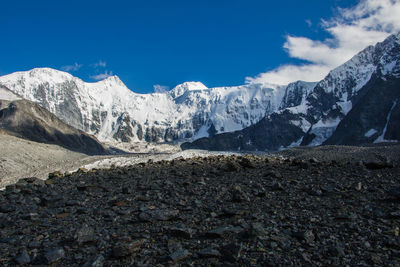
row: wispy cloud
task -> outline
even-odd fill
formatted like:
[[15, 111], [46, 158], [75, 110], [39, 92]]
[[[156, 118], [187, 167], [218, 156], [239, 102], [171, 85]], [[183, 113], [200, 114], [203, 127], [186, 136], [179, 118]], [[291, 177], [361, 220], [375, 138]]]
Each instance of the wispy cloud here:
[[338, 15], [328, 20], [322, 20], [321, 25], [323, 29], [331, 34], [332, 38], [322, 40], [313, 40], [309, 38], [290, 35], [286, 36], [286, 41], [283, 47], [291, 57], [306, 61], [308, 63], [301, 65], [283, 65], [273, 70], [260, 74], [255, 77], [246, 77], [247, 83], [266, 83], [287, 84], [296, 80], [313, 81], [317, 81], [323, 78], [332, 69], [347, 61], [358, 52], [367, 47], [385, 39], [390, 34], [400, 31], [400, 0], [361, 0], [358, 4], [352, 8], [338, 9]]
[[100, 60], [97, 62], [90, 65], [95, 68], [102, 67], [104, 68], [107, 65], [105, 61]]
[[77, 71], [84, 65], [82, 64], [78, 64], [76, 61], [73, 65], [69, 65], [63, 66], [62, 65], [61, 70], [69, 72], [70, 71]]
[[155, 84], [157, 85], [153, 85], [154, 92], [157, 93], [163, 93], [169, 91], [170, 87], [168, 86], [161, 85]]
[[113, 75], [112, 71], [107, 71], [107, 70], [103, 73], [99, 74], [90, 76], [90, 78], [97, 81], [106, 79], [107, 78]]

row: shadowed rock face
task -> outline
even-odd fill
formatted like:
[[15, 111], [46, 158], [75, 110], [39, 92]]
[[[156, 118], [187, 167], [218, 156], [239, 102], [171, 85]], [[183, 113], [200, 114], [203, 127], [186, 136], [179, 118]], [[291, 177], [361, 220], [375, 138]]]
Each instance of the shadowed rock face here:
[[384, 80], [380, 78], [373, 77], [368, 84], [364, 87], [360, 93], [362, 95], [353, 108], [339, 124], [332, 136], [323, 144], [330, 144], [357, 145], [365, 143], [373, 143], [381, 134], [385, 140], [400, 140], [400, 105], [397, 104], [400, 97], [400, 79], [392, 78]]
[[81, 152], [88, 154], [105, 154], [106, 150], [99, 141], [93, 137], [66, 124], [51, 113], [37, 104], [26, 100], [8, 101], [4, 100], [0, 100], [0, 128], [13, 135], [15, 135], [32, 141], [56, 144], [71, 150]]
[[288, 146], [291, 144], [291, 140], [297, 140], [302, 137], [304, 133], [297, 127], [290, 123], [290, 121], [298, 119], [298, 115], [288, 112], [284, 112], [280, 114], [274, 114], [267, 118], [265, 118], [256, 124], [243, 130], [230, 133], [219, 134], [209, 138], [201, 138], [191, 143], [187, 142], [181, 145], [181, 149], [194, 149], [198, 148], [215, 151], [222, 150], [227, 150], [234, 151], [241, 150], [245, 151], [268, 150], [277, 150], [282, 146]]

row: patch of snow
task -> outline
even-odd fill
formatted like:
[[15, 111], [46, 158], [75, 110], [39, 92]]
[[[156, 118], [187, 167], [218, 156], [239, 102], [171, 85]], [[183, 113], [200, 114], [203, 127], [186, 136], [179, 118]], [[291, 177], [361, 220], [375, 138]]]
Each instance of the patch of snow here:
[[13, 101], [22, 99], [12, 92], [2, 87], [0, 87], [0, 99], [9, 101]]
[[397, 64], [397, 60], [395, 60], [391, 62], [384, 65], [382, 70], [382, 74], [385, 75], [389, 74], [393, 72], [393, 70]]
[[322, 120], [322, 119], [312, 126], [312, 130], [310, 132], [311, 134], [315, 134], [315, 137], [309, 145], [310, 146], [315, 146], [320, 145], [330, 137], [336, 129], [336, 128], [340, 122], [340, 118], [336, 118], [332, 119]]
[[209, 137], [209, 135], [208, 131], [209, 127], [207, 125], [203, 125], [197, 133], [193, 139], [199, 139], [205, 137]]
[[303, 139], [303, 137], [300, 138], [300, 139], [290, 144], [287, 148], [291, 148], [300, 146], [301, 143]]
[[187, 150], [179, 152], [172, 154], [140, 154], [124, 156], [120, 156], [111, 158], [103, 159], [90, 164], [85, 165], [82, 167], [89, 170], [94, 169], [106, 169], [112, 167], [121, 167], [134, 165], [140, 163], [147, 162], [151, 160], [155, 162], [164, 160], [169, 161], [178, 158], [182, 158], [205, 157], [221, 155], [229, 156], [232, 155], [239, 155], [239, 153], [229, 152], [219, 152], [200, 150]]
[[371, 129], [367, 131], [364, 135], [364, 136], [368, 138], [372, 136], [376, 133], [379, 132], [375, 129]]
[[374, 143], [387, 142], [398, 142], [394, 140], [385, 140], [384, 137], [386, 133], [387, 129], [390, 119], [392, 112], [396, 106], [398, 101], [398, 99], [396, 99], [393, 104], [388, 114], [386, 119], [386, 123], [382, 133], [374, 142]]
[[342, 110], [344, 115], [347, 115], [350, 111], [352, 108], [352, 102], [350, 101], [346, 101], [344, 102], [340, 102], [336, 103], [341, 107], [341, 111]]

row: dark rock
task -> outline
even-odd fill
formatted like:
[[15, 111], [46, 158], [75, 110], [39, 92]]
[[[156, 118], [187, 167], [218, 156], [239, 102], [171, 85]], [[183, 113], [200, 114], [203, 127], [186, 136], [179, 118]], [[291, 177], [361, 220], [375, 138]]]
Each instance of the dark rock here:
[[[245, 212], [244, 210], [232, 209], [227, 208], [223, 208], [222, 213], [218, 216], [221, 217], [230, 217], [243, 215]], [[215, 215], [214, 217], [216, 217]]]
[[0, 205], [0, 212], [3, 213], [7, 213], [12, 212], [16, 210], [16, 207], [14, 205], [10, 204], [2, 204], [4, 205]]
[[185, 228], [171, 227], [172, 228], [167, 228], [168, 232], [172, 235], [178, 237], [184, 238], [187, 239], [191, 239], [193, 237], [194, 231], [194, 230], [189, 228]]
[[265, 173], [265, 177], [281, 178], [282, 178], [282, 174], [278, 171], [274, 170], [275, 171], [269, 171]]
[[169, 255], [169, 257], [173, 262], [177, 262], [182, 260], [186, 258], [191, 256], [191, 254], [188, 250], [184, 249], [179, 249]]
[[39, 214], [37, 213], [30, 213], [22, 215], [21, 214], [21, 219], [26, 220], [35, 220], [39, 218]]
[[274, 182], [271, 186], [271, 190], [276, 191], [284, 191], [284, 188], [280, 182]]
[[248, 158], [246, 157], [242, 157], [240, 161], [239, 160], [239, 164], [245, 168], [255, 168], [255, 166], [253, 162]]
[[331, 246], [328, 248], [328, 252], [333, 256], [338, 257], [336, 256], [343, 257], [345, 256], [344, 248], [343, 245], [338, 242], [338, 243], [334, 244], [336, 245]]
[[92, 242], [96, 240], [96, 236], [93, 228], [90, 227], [86, 225], [84, 225], [79, 229], [77, 230], [75, 236], [75, 240], [81, 245], [85, 243]]
[[390, 212], [390, 217], [393, 218], [400, 218], [400, 210], [392, 212]]
[[228, 172], [236, 172], [241, 170], [241, 168], [239, 164], [235, 162], [231, 161], [228, 161], [226, 164], [224, 169]]
[[267, 234], [267, 233], [264, 227], [261, 223], [252, 223], [249, 228], [247, 232], [247, 234], [249, 237], [253, 237], [266, 236]]
[[230, 262], [234, 263], [238, 261], [242, 254], [242, 246], [235, 243], [231, 243], [220, 247], [219, 250], [222, 255], [224, 259]]
[[59, 171], [54, 171], [56, 172], [49, 173], [48, 177], [49, 179], [62, 178], [64, 175]]
[[322, 190], [320, 188], [316, 187], [312, 187], [308, 189], [307, 192], [310, 196], [322, 196], [323, 194]]
[[209, 238], [221, 238], [231, 233], [238, 233], [242, 231], [242, 229], [241, 227], [227, 226], [223, 226], [225, 227], [220, 227], [209, 231], [205, 233], [205, 236]]
[[145, 240], [138, 240], [128, 243], [119, 243], [113, 246], [112, 251], [112, 256], [115, 258], [121, 258], [129, 256], [138, 251], [139, 251]]
[[105, 259], [104, 258], [100, 253], [99, 255], [97, 255], [88, 260], [83, 266], [84, 267], [103, 267]]
[[370, 162], [365, 162], [364, 165], [365, 165], [367, 169], [375, 170], [387, 168], [392, 168], [394, 167], [392, 163], [385, 162], [379, 161], [368, 161]]
[[387, 193], [390, 195], [396, 198], [400, 199], [400, 187], [393, 187], [389, 189], [388, 188]]
[[300, 240], [302, 240], [307, 241], [305, 242], [309, 244], [312, 243], [315, 239], [315, 237], [312, 231], [298, 231], [300, 232], [296, 232], [292, 233], [292, 235]]
[[250, 201], [250, 200], [246, 193], [244, 193], [240, 187], [241, 186], [235, 186], [232, 192], [232, 201], [235, 202]]
[[65, 253], [64, 249], [60, 247], [55, 247], [57, 248], [51, 248], [46, 250], [44, 254], [45, 259], [48, 264], [51, 264], [60, 260], [65, 257]]
[[21, 253], [15, 258], [15, 262], [21, 265], [28, 264], [31, 262], [31, 259], [26, 249], [23, 249]]
[[217, 258], [221, 256], [220, 252], [218, 250], [211, 248], [207, 248], [200, 250], [198, 253], [198, 255], [202, 258], [210, 258], [214, 257]]
[[139, 219], [143, 221], [168, 221], [174, 219], [179, 213], [179, 211], [177, 210], [160, 209], [158, 210], [150, 210], [143, 212], [139, 214]]

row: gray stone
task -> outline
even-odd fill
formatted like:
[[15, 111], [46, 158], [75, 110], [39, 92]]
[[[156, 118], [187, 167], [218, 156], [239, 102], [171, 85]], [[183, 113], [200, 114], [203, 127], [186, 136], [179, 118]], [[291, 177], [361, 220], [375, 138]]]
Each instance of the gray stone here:
[[103, 267], [105, 258], [100, 254], [98, 255], [97, 255], [88, 260], [83, 266], [84, 267]]
[[191, 256], [191, 254], [188, 250], [184, 249], [179, 249], [169, 255], [169, 257], [173, 262], [177, 262]]
[[51, 248], [45, 251], [44, 256], [45, 258], [47, 263], [50, 264], [56, 262], [61, 259], [65, 257], [65, 252], [63, 248], [59, 247], [54, 247], [56, 248]]

